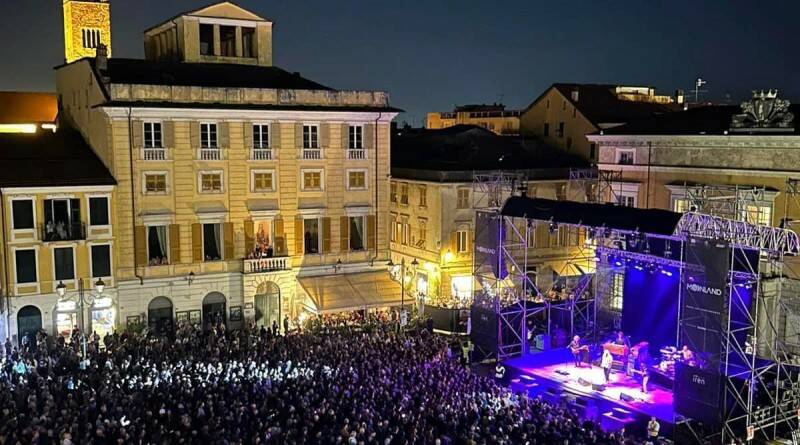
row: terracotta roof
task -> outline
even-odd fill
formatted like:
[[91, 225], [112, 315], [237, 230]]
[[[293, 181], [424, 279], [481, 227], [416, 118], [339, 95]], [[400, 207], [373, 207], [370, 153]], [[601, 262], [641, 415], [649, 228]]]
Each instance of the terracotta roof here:
[[43, 123], [50, 123], [55, 122], [58, 111], [57, 96], [53, 93], [21, 92], [0, 92], [0, 124]]

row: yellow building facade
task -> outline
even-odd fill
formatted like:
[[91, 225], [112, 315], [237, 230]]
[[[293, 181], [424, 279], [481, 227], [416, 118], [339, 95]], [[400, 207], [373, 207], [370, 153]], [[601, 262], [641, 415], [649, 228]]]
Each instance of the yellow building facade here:
[[[396, 288], [385, 269], [388, 251], [389, 126], [398, 111], [388, 105], [388, 95], [383, 92], [334, 90], [271, 65], [271, 23], [227, 1], [182, 15], [145, 32], [148, 57], [144, 60], [94, 58], [57, 67], [57, 84], [65, 120], [80, 130], [118, 182], [116, 201], [116, 302], [120, 325], [145, 325], [156, 331], [169, 330], [178, 320], [202, 323], [224, 322], [236, 329], [251, 320], [262, 326], [307, 312], [317, 313], [394, 305], [391, 289]], [[162, 28], [174, 22], [183, 48], [161, 40]], [[243, 35], [251, 34], [254, 52], [243, 52]], [[183, 51], [191, 45], [204, 47], [198, 59]], [[210, 25], [210, 40], [205, 43], [195, 31]]]
[[[567, 155], [556, 161], [545, 161], [540, 153], [551, 151], [551, 147], [534, 145], [527, 154], [521, 153], [521, 142], [512, 138], [498, 136], [476, 127], [463, 126], [442, 130], [411, 130], [395, 136], [393, 142], [392, 180], [390, 186], [390, 243], [393, 263], [397, 265], [405, 259], [407, 303], [423, 300], [434, 307], [466, 308], [472, 300], [473, 290], [475, 223], [476, 211], [489, 207], [487, 194], [482, 189], [487, 185], [474, 180], [476, 174], [490, 176], [496, 172], [519, 175], [523, 180], [527, 196], [551, 199], [566, 199], [570, 167], [580, 168], [585, 164], [579, 159]], [[539, 224], [534, 229], [530, 240], [529, 261], [536, 284], [543, 292], [552, 287], [555, 277], [580, 274], [573, 265], [578, 264], [586, 271], [589, 263], [582, 255], [584, 238], [566, 230], [550, 231], [546, 224]], [[470, 154], [460, 152], [457, 147], [469, 147]], [[413, 268], [407, 267], [415, 260], [418, 264]], [[421, 159], [422, 153], [427, 153], [426, 159]], [[505, 157], [507, 162], [498, 161]]]
[[[0, 135], [1, 156], [4, 172], [0, 181], [0, 234], [2, 250], [0, 257], [3, 303], [2, 336], [18, 342], [42, 329], [47, 332], [67, 336], [82, 323], [77, 291], [81, 280], [87, 288], [84, 301], [85, 326], [103, 335], [115, 328], [117, 317], [112, 303], [116, 264], [114, 194], [115, 180], [78, 133], [65, 129], [40, 129], [34, 133]], [[101, 295], [91, 289], [99, 279], [109, 287], [109, 292]], [[60, 298], [55, 289], [60, 283], [66, 287], [66, 298]]]
[[445, 112], [431, 112], [427, 114], [426, 123], [426, 129], [441, 129], [459, 125], [477, 125], [500, 135], [519, 135], [521, 110], [506, 110], [504, 105], [500, 104], [490, 105], [466, 105], [456, 107], [453, 111]]

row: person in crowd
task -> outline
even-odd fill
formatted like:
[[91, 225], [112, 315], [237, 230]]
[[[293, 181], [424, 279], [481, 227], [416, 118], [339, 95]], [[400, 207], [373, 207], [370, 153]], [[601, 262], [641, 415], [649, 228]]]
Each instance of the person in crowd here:
[[112, 334], [100, 349], [98, 335], [88, 336], [88, 367], [80, 370], [81, 350], [78, 341], [39, 341], [35, 347], [5, 355], [0, 359], [0, 444], [259, 444], [318, 445], [473, 444], [584, 444], [621, 445], [622, 435], [604, 432], [598, 424], [581, 419], [570, 407], [515, 392], [461, 365], [452, 350], [453, 340], [418, 328], [395, 332], [386, 315], [363, 314], [349, 317], [315, 317], [294, 335], [270, 335], [268, 330], [203, 330], [188, 323], [179, 323], [171, 337], [129, 333]]
[[649, 421], [647, 425], [647, 444], [654, 445], [658, 443], [659, 432], [660, 430], [660, 425], [657, 419], [653, 416]]

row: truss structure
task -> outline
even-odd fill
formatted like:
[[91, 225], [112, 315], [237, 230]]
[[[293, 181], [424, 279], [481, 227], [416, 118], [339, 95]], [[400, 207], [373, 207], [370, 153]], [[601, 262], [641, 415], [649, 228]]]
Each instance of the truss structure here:
[[621, 185], [622, 171], [600, 170], [595, 166], [594, 167], [582, 169], [571, 169], [569, 181], [567, 189], [567, 200], [580, 202], [601, 203], [605, 202], [614, 203], [618, 202], [619, 194], [613, 187]]
[[676, 235], [683, 234], [713, 239], [725, 239], [738, 246], [766, 251], [771, 253], [790, 254], [794, 255], [800, 253], [800, 237], [792, 230], [764, 225], [758, 225], [739, 220], [734, 220], [712, 215], [694, 212], [684, 213], [675, 231]]
[[754, 224], [768, 224], [771, 216], [771, 202], [766, 199], [767, 191], [764, 186], [751, 186], [719, 184], [684, 184], [685, 195], [684, 200], [686, 208], [675, 210], [686, 211], [694, 211], [727, 219], [744, 221]]
[[473, 209], [490, 210], [499, 211], [507, 198], [525, 189], [525, 177], [522, 173], [518, 173], [506, 171], [492, 171], [488, 172], [474, 172], [473, 177], [472, 189], [473, 205]]

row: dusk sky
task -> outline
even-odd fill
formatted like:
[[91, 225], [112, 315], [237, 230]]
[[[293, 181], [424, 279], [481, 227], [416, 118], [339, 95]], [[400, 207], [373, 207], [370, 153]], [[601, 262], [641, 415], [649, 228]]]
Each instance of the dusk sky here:
[[[747, 96], [752, 88], [779, 88], [781, 96], [797, 100], [800, 94], [797, 22], [800, 15], [800, 1], [726, 1], [706, 2], [682, 0], [586, 1], [422, 1], [238, 0], [238, 4], [274, 21], [274, 61], [277, 66], [338, 89], [378, 89], [390, 92], [393, 105], [410, 112], [400, 117], [420, 126], [425, 112], [449, 110], [456, 104], [502, 101], [510, 107], [524, 107], [553, 82], [619, 83], [655, 86], [661, 94], [672, 94], [678, 87], [689, 91], [698, 75], [707, 81], [707, 99], [722, 100], [729, 96], [735, 103]], [[61, 0], [1, 0], [0, 9], [1, 59], [0, 90], [54, 91], [53, 67], [63, 62]], [[142, 31], [180, 12], [209, 4], [207, 0], [111, 0], [113, 56], [143, 58]]]

